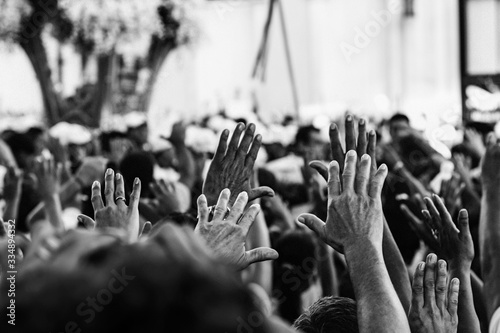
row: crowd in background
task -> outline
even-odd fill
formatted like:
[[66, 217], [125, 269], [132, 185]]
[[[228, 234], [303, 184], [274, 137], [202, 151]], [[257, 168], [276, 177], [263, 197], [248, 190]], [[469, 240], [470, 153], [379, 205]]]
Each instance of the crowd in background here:
[[[400, 113], [378, 124], [349, 115], [330, 126], [328, 141], [314, 125], [298, 125], [291, 117], [274, 126], [257, 125], [245, 119], [205, 118], [195, 124], [175, 123], [168, 137], [150, 139], [146, 119], [134, 113], [123, 122], [124, 130], [109, 129], [96, 132], [77, 124], [61, 123], [49, 129], [37, 124], [23, 130], [4, 130], [0, 136], [1, 207], [0, 240], [0, 308], [2, 332], [330, 332], [487, 332], [500, 333], [500, 141], [486, 124], [469, 124], [464, 130], [464, 142], [453, 146], [446, 157], [410, 124], [408, 117]], [[9, 324], [9, 265], [15, 261], [17, 271], [15, 294], [15, 326]]]

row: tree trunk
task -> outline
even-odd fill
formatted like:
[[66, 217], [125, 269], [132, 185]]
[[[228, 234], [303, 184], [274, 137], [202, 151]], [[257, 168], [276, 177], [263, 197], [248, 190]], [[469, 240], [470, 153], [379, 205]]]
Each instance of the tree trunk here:
[[56, 90], [51, 75], [51, 70], [49, 66], [46, 50], [40, 34], [35, 34], [35, 35], [25, 39], [21, 42], [19, 44], [27, 55], [32, 65], [40, 85], [45, 113], [48, 125], [53, 125], [64, 115], [64, 107], [62, 99], [60, 95]]
[[158, 80], [161, 68], [170, 52], [175, 46], [171, 43], [153, 39], [149, 54], [148, 64], [149, 76], [147, 80], [146, 87], [144, 91], [140, 97], [139, 105], [139, 109], [144, 112], [148, 112], [151, 102], [151, 100], [155, 85]]
[[88, 125], [95, 127], [99, 127], [103, 111], [112, 112], [114, 108], [113, 95], [113, 87], [117, 76], [115, 72], [116, 66], [116, 53], [113, 52], [109, 54], [98, 56], [98, 70], [97, 81], [95, 85], [95, 90], [93, 98], [94, 102], [92, 104], [90, 109], [88, 111], [93, 123]]

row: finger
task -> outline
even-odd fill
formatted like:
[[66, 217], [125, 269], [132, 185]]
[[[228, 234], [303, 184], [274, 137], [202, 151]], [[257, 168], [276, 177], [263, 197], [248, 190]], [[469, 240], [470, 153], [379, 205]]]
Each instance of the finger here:
[[197, 201], [198, 213], [198, 222], [201, 223], [208, 223], [209, 221], [209, 213], [207, 200], [205, 194], [204, 196], [203, 194], [198, 197]]
[[227, 211], [227, 206], [229, 201], [230, 195], [230, 190], [228, 189], [224, 189], [220, 194], [215, 209], [212, 221], [223, 221]]
[[458, 220], [458, 224], [457, 222], [458, 228], [460, 233], [459, 236], [461, 239], [466, 238], [471, 239], [471, 235], [469, 225], [469, 217], [468, 212], [466, 209], [462, 209], [459, 213]]
[[[117, 173], [115, 179], [116, 177], [116, 181], [115, 198], [120, 197], [125, 197], [124, 180], [121, 174], [119, 173]], [[117, 200], [122, 203], [120, 204], [125, 204], [125, 200]]]
[[358, 133], [357, 148], [356, 148], [358, 156], [362, 156], [367, 153], [367, 138], [366, 127], [366, 123], [365, 119], [361, 119], [358, 124]]
[[345, 158], [340, 139], [340, 135], [339, 130], [336, 124], [332, 123], [330, 127], [329, 133], [330, 139], [330, 146], [333, 160], [335, 160], [338, 162], [342, 173], [344, 166], [344, 160]]
[[150, 185], [149, 186], [151, 191], [156, 198], [160, 198], [162, 194], [161, 191], [160, 187], [159, 187], [158, 183], [154, 182], [156, 183], [150, 183]]
[[435, 254], [432, 253], [427, 256], [425, 271], [424, 276], [424, 299], [425, 305], [431, 306], [435, 304], [436, 300], [435, 291], [436, 282], [435, 281], [435, 269], [437, 258]]
[[239, 140], [240, 142], [241, 135], [245, 127], [243, 123], [238, 123], [233, 133], [230, 141], [228, 147], [227, 151], [226, 156], [233, 158], [238, 148]]
[[370, 173], [371, 165], [371, 159], [369, 155], [365, 154], [361, 157], [356, 175], [355, 184], [355, 189], [356, 193], [361, 194], [366, 194], [369, 182]]
[[150, 221], [146, 221], [148, 222], [145, 222], [140, 233], [140, 237], [149, 235], [152, 229], [152, 223]]
[[329, 166], [328, 173], [328, 190], [329, 196], [339, 196], [341, 193], [340, 171], [340, 169], [339, 165], [337, 161], [332, 161]]
[[261, 247], [246, 252], [246, 256], [248, 264], [249, 265], [259, 262], [277, 259], [279, 256], [277, 251], [273, 249], [269, 248]]
[[458, 231], [455, 226], [453, 222], [452, 218], [445, 205], [443, 201], [440, 197], [435, 194], [432, 197], [433, 200], [441, 218], [440, 217], [439, 222], [441, 225], [441, 229], [446, 228], [450, 228], [455, 230]]
[[96, 181], [93, 182], [92, 189], [91, 200], [94, 211], [95, 212], [104, 208], [104, 205], [101, 194], [101, 187], [100, 182]]
[[244, 156], [248, 153], [250, 145], [252, 142], [254, 137], [255, 129], [255, 125], [253, 124], [249, 124], [246, 130], [242, 140], [238, 149], [238, 153], [240, 156]]
[[133, 210], [138, 209], [140, 200], [141, 190], [141, 182], [139, 178], [135, 178], [134, 180], [132, 193], [131, 193], [129, 201], [129, 211]]
[[429, 222], [431, 223], [431, 227], [434, 229], [441, 230], [440, 215], [433, 202], [433, 200], [427, 197], [423, 199], [425, 203], [428, 211], [430, 213], [431, 219]]
[[438, 268], [436, 288], [436, 304], [439, 309], [443, 311], [446, 307], [447, 287], [447, 263], [443, 260], [438, 260]]
[[0, 216], [0, 238], [5, 237], [7, 235], [7, 231], [6, 226], [2, 218]]
[[372, 161], [371, 165], [372, 173], [375, 173], [378, 167], [377, 165], [376, 152], [376, 145], [377, 141], [376, 136], [376, 132], [373, 130], [371, 130], [368, 135], [368, 142], [366, 152], [370, 156]]
[[270, 187], [265, 186], [261, 186], [250, 190], [248, 194], [249, 199], [248, 200], [249, 202], [259, 198], [266, 197], [274, 197], [275, 193]]
[[448, 301], [448, 311], [451, 316], [456, 320], [458, 320], [457, 309], [458, 311], [459, 290], [460, 286], [460, 282], [458, 278], [453, 278], [450, 284], [449, 290]]
[[82, 214], [77, 217], [77, 221], [81, 224], [88, 230], [94, 230], [96, 225], [96, 222], [90, 217]]
[[109, 206], [114, 204], [114, 187], [115, 189], [114, 180], [114, 171], [110, 168], [108, 168], [105, 174], [105, 185], [104, 194], [106, 201], [106, 206]]
[[323, 164], [322, 162], [318, 161], [313, 161], [309, 163], [309, 166], [317, 171], [325, 180], [326, 181], [328, 181], [328, 175], [329, 171], [328, 167]]
[[244, 232], [245, 237], [253, 224], [257, 216], [260, 212], [262, 207], [258, 204], [254, 204], [247, 210], [241, 218], [238, 224], [239, 225], [241, 226]]
[[221, 134], [217, 148], [215, 153], [214, 160], [220, 162], [223, 158], [225, 155], [227, 147], [227, 143], [229, 135], [229, 130], [225, 129]]
[[423, 308], [424, 304], [424, 277], [425, 263], [421, 261], [418, 265], [415, 271], [414, 276], [412, 287], [412, 307], [419, 309]]
[[320, 239], [325, 240], [325, 228], [326, 224], [320, 219], [316, 216], [312, 214], [301, 214], [298, 218], [299, 222], [305, 225], [317, 235]]
[[497, 141], [497, 139], [495, 133], [491, 132], [487, 135], [486, 140], [486, 142], [488, 147], [492, 147], [492, 146], [496, 145]]
[[355, 150], [356, 148], [356, 140], [355, 131], [354, 120], [352, 116], [348, 115], [346, 118], [345, 124], [345, 128], [346, 134], [345, 132], [346, 140], [346, 151]]
[[248, 196], [247, 192], [241, 192], [238, 196], [226, 220], [231, 221], [235, 223], [237, 223], [239, 219], [243, 213], [245, 209], [246, 205], [248, 201]]
[[355, 150], [349, 150], [346, 155], [344, 169], [342, 176], [343, 182], [343, 191], [354, 191], [354, 184], [356, 176], [357, 155]]
[[386, 165], [382, 164], [378, 169], [368, 185], [369, 186], [368, 195], [371, 197], [376, 199], [381, 198], [383, 186], [388, 173], [388, 169]]
[[259, 133], [255, 138], [249, 151], [245, 161], [245, 164], [247, 168], [253, 169], [254, 164], [257, 157], [262, 144], [262, 137]]

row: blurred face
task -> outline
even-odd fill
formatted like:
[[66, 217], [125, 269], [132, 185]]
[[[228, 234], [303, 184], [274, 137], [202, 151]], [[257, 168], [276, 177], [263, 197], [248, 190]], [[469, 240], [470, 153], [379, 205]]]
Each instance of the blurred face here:
[[390, 123], [390, 133], [393, 140], [397, 140], [401, 138], [405, 137], [411, 134], [411, 128], [408, 122], [404, 120], [397, 120]]
[[177, 169], [179, 166], [179, 162], [176, 155], [175, 149], [172, 148], [164, 151], [158, 156], [157, 161], [159, 166], [163, 168], [170, 168]]
[[72, 144], [68, 145], [68, 151], [70, 159], [71, 160], [72, 164], [76, 164], [83, 160], [88, 154], [88, 150], [87, 145], [75, 145]]
[[308, 160], [322, 159], [324, 143], [320, 133], [312, 130], [309, 134], [309, 139], [307, 143], [300, 143], [298, 146], [298, 151], [300, 155], [308, 157]]
[[144, 125], [137, 128], [129, 130], [129, 134], [130, 138], [131, 139], [135, 142], [141, 145], [146, 144], [148, 141], [148, 137], [149, 133], [147, 125]]

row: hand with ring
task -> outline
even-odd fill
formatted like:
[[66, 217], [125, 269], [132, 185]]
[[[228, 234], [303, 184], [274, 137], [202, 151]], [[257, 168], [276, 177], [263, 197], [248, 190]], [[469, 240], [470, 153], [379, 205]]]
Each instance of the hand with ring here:
[[105, 186], [104, 193], [106, 204], [104, 204], [101, 194], [101, 184], [96, 180], [92, 186], [92, 197], [91, 199], [94, 210], [95, 221], [85, 215], [80, 215], [79, 219], [86, 227], [91, 229], [96, 228], [102, 229], [107, 228], [115, 228], [123, 230], [127, 234], [129, 242], [137, 240], [139, 233], [139, 213], [138, 208], [141, 189], [141, 182], [137, 177], [134, 181], [133, 190], [129, 199], [129, 205], [127, 206], [126, 202], [123, 176], [118, 173], [115, 175], [113, 169], [107, 169], [105, 176]]

